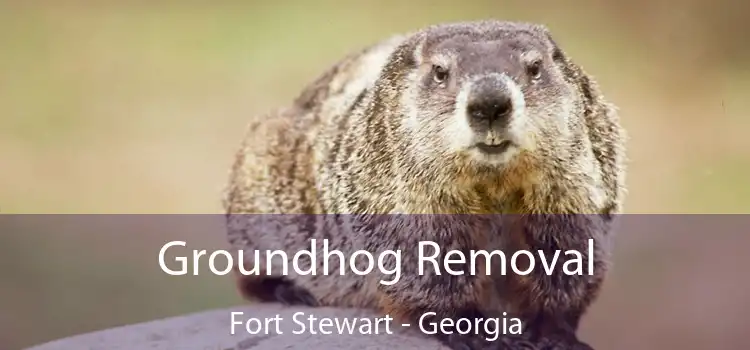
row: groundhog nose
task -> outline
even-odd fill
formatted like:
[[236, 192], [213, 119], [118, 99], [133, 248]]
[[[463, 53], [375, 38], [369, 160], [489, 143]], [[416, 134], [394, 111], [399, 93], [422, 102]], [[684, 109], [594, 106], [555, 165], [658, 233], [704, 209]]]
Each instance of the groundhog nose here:
[[485, 78], [475, 83], [467, 106], [468, 116], [476, 121], [506, 123], [513, 111], [513, 102], [510, 93], [501, 81], [491, 78]]

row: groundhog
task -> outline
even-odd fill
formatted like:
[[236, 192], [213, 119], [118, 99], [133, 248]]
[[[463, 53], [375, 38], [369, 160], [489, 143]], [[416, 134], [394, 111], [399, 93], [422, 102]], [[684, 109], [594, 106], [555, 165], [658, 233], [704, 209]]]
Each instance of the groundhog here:
[[[554, 41], [548, 29], [540, 24], [490, 20], [441, 24], [387, 39], [345, 57], [309, 85], [287, 106], [253, 119], [233, 165], [224, 200], [227, 216], [228, 238], [233, 247], [245, 253], [245, 264], [259, 266], [263, 274], [238, 277], [238, 286], [247, 299], [304, 305], [371, 308], [413, 324], [427, 311], [437, 312], [437, 318], [478, 318], [505, 312], [524, 320], [523, 336], [506, 336], [492, 343], [476, 335], [442, 334], [437, 337], [451, 349], [590, 349], [575, 336], [581, 317], [596, 298], [608, 269], [613, 219], [622, 209], [625, 169], [624, 134], [615, 106], [605, 99], [594, 80]], [[425, 239], [440, 244], [442, 251], [500, 250], [508, 253], [520, 249], [545, 252], [549, 258], [558, 250], [578, 250], [585, 255], [589, 238], [594, 240], [594, 275], [546, 274], [538, 263], [529, 275], [482, 273], [457, 275], [417, 272], [417, 244]], [[329, 247], [350, 254], [360, 248], [373, 253], [387, 249], [402, 251], [403, 278], [392, 286], [377, 283], [384, 276], [376, 271], [363, 276], [349, 272], [341, 277], [336, 257], [324, 275], [321, 256], [316, 260], [318, 274], [302, 275], [291, 269], [282, 277], [280, 265], [270, 267], [274, 273], [267, 277], [264, 252], [271, 250], [297, 251], [310, 248], [310, 239], [327, 240]], [[559, 255], [558, 269], [570, 256]], [[261, 251], [260, 260], [250, 259], [256, 250]], [[306, 215], [244, 215], [240, 214], [302, 214]]]

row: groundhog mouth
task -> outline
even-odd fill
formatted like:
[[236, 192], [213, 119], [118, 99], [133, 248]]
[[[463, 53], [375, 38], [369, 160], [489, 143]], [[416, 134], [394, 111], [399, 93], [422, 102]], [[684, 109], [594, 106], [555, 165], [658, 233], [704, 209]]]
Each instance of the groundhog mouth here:
[[478, 143], [474, 146], [482, 152], [488, 154], [499, 154], [503, 153], [509, 149], [513, 145], [513, 141], [505, 140], [498, 144], [492, 145], [484, 143]]

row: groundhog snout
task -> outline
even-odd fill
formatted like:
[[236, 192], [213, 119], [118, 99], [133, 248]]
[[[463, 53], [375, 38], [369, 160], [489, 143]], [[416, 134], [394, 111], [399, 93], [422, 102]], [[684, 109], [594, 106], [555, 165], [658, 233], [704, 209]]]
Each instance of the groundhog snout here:
[[466, 114], [469, 119], [470, 125], [479, 131], [485, 131], [490, 128], [497, 129], [502, 129], [507, 127], [510, 122], [515, 110], [520, 107], [514, 97], [512, 82], [498, 74], [492, 74], [480, 78], [474, 81], [471, 85], [468, 99], [466, 107]]

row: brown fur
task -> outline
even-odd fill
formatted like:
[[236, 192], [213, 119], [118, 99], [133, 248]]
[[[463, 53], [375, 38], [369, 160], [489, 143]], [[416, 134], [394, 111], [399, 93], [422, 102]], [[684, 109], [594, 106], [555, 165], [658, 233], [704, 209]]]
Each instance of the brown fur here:
[[[378, 285], [378, 273], [367, 276], [302, 276], [291, 272], [285, 279], [309, 292], [319, 305], [369, 307], [411, 320], [426, 311], [442, 311], [441, 317], [456, 317], [466, 313], [507, 311], [525, 319], [530, 334], [545, 338], [557, 333], [574, 333], [581, 317], [597, 295], [608, 267], [611, 214], [620, 213], [624, 194], [624, 135], [614, 106], [604, 100], [595, 82], [558, 47], [544, 26], [522, 23], [488, 21], [438, 25], [381, 42], [342, 60], [305, 89], [289, 107], [253, 120], [233, 166], [225, 199], [231, 244], [247, 252], [280, 249], [289, 252], [309, 248], [309, 238], [328, 239], [331, 248], [347, 252], [362, 249], [375, 253], [387, 249], [402, 249], [402, 280], [393, 286]], [[503, 165], [482, 163], [463, 150], [448, 147], [449, 131], [456, 127], [455, 110], [463, 80], [480, 71], [504, 71], [522, 87], [529, 121], [517, 154]], [[596, 276], [547, 276], [539, 265], [530, 276], [465, 276], [417, 274], [416, 247], [420, 240], [431, 240], [441, 244], [441, 250], [504, 250], [508, 258], [515, 249], [552, 251], [574, 249], [585, 251], [586, 238], [596, 239]], [[454, 215], [410, 222], [409, 233], [390, 219], [382, 221], [373, 216], [363, 218], [366, 228], [356, 236], [317, 217], [309, 222], [286, 222], [299, 229], [284, 235], [253, 229], [253, 219], [232, 214], [516, 214], [510, 217], [463, 220]], [[522, 65], [513, 54], [533, 49], [542, 55], [546, 76], [535, 85], [526, 82]], [[430, 63], [451, 56], [456, 77], [440, 89], [427, 88]], [[258, 278], [244, 277], [240, 282], [248, 294], [262, 294]], [[569, 214], [564, 217], [542, 214]], [[557, 266], [565, 261], [561, 254]]]

